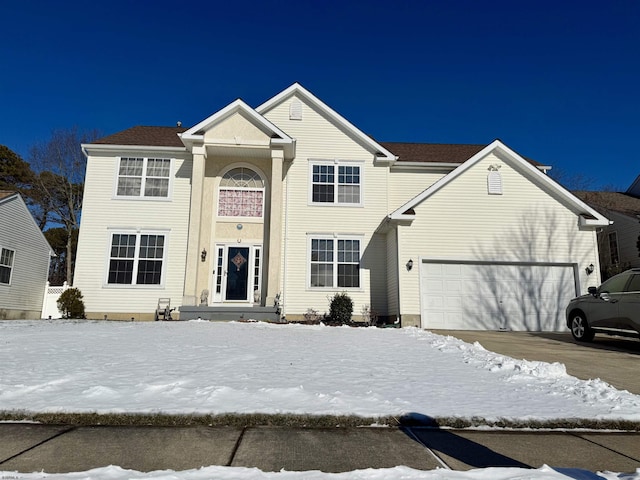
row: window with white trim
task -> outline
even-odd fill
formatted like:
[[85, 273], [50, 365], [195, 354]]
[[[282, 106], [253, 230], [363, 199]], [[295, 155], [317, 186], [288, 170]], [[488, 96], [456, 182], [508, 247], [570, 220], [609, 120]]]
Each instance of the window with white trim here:
[[243, 167], [238, 167], [232, 169], [225, 174], [221, 180], [220, 185], [218, 203], [218, 216], [225, 217], [240, 217], [261, 218], [263, 215], [264, 195], [265, 185], [263, 180], [258, 173], [249, 168]]
[[111, 245], [107, 280], [107, 284], [114, 285], [162, 285], [165, 249], [165, 235], [154, 233], [135, 233], [112, 233], [111, 238]]
[[311, 163], [311, 203], [318, 204], [357, 205], [362, 203], [361, 196], [361, 166], [352, 164], [340, 164], [322, 162], [324, 163]]
[[120, 197], [149, 198], [168, 198], [169, 194], [169, 187], [171, 168], [171, 159], [161, 158], [122, 157], [119, 164], [118, 177], [116, 196]]
[[5, 284], [9, 285], [11, 281], [12, 272], [14, 259], [15, 251], [7, 248], [2, 248], [0, 251], [0, 284]]
[[309, 285], [313, 288], [360, 288], [360, 239], [354, 238], [310, 237], [310, 270]]

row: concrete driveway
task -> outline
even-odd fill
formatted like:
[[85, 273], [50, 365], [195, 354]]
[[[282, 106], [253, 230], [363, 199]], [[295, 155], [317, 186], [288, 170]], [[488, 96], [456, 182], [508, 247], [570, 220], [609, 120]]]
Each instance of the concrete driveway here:
[[432, 330], [434, 333], [453, 336], [469, 343], [478, 342], [487, 350], [514, 358], [533, 361], [556, 362], [563, 363], [570, 375], [586, 380], [598, 378], [621, 390], [626, 390], [635, 394], [640, 394], [640, 340], [598, 335], [592, 343], [579, 343], [574, 341], [570, 333], [540, 332], [463, 331], [441, 330]]

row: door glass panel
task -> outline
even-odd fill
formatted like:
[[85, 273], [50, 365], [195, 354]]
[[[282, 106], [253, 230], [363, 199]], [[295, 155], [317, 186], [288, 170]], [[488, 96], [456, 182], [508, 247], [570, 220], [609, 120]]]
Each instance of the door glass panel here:
[[248, 266], [249, 254], [249, 247], [229, 247], [228, 252], [227, 275], [226, 296], [226, 300], [247, 300], [248, 274], [249, 270]]

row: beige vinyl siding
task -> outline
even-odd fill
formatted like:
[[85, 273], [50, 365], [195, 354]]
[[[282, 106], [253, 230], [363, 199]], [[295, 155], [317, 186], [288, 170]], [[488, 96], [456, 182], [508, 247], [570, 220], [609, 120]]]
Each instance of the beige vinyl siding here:
[[[585, 276], [584, 268], [591, 263], [596, 264], [595, 251], [595, 232], [591, 230], [579, 230], [577, 213], [569, 210], [528, 178], [494, 155], [489, 155], [442, 188], [415, 208], [416, 218], [411, 226], [399, 226], [400, 245], [416, 245], [414, 254], [426, 259], [519, 262], [577, 263], [581, 274], [580, 283], [585, 293], [588, 285], [597, 285], [598, 275]], [[414, 268], [411, 272], [400, 269], [403, 313], [415, 314], [419, 312], [419, 269]], [[490, 164], [500, 164], [504, 195], [487, 195], [487, 177]]]
[[389, 212], [393, 212], [400, 207], [424, 191], [451, 171], [450, 169], [445, 171], [433, 172], [418, 168], [409, 168], [395, 169], [392, 167], [390, 171], [389, 180]]
[[[283, 299], [286, 315], [303, 315], [310, 307], [321, 313], [328, 312], [329, 301], [327, 297], [341, 291], [346, 290], [354, 301], [354, 315], [360, 315], [363, 305], [369, 305], [376, 309], [386, 310], [386, 286], [383, 281], [386, 270], [386, 251], [385, 242], [373, 237], [373, 233], [388, 212], [387, 186], [388, 166], [374, 166], [374, 154], [348, 135], [339, 126], [322, 115], [302, 100], [302, 120], [289, 120], [290, 98], [266, 113], [265, 117], [296, 140], [296, 159], [285, 166], [286, 182], [283, 223], [286, 215], [287, 228], [283, 240], [283, 254], [286, 250], [286, 272], [282, 272], [286, 291]], [[308, 289], [309, 263], [307, 243], [309, 235], [313, 233], [361, 236], [361, 284], [360, 289]], [[362, 206], [310, 205], [309, 200], [309, 180], [310, 164], [309, 159], [339, 160], [361, 162], [361, 184]], [[372, 281], [372, 275], [379, 277]]]
[[[173, 158], [169, 200], [120, 199], [114, 197], [119, 156], [93, 156], [88, 159], [83, 206], [82, 225], [79, 239], [75, 278], [75, 284], [85, 295], [86, 312], [124, 312], [136, 316], [142, 313], [153, 314], [159, 297], [170, 297], [172, 305], [181, 305], [183, 292], [189, 216], [191, 160], [175, 159], [175, 154], [153, 154], [158, 157]], [[166, 230], [164, 286], [141, 286], [126, 288], [106, 284], [111, 237], [114, 229], [131, 230]], [[145, 153], [137, 156], [150, 156]]]
[[400, 314], [399, 307], [398, 274], [399, 263], [398, 261], [397, 250], [398, 246], [397, 241], [397, 232], [395, 229], [391, 229], [386, 235], [387, 259], [387, 270], [386, 285], [387, 303], [388, 305], [387, 314], [395, 320], [395, 317]]
[[17, 316], [23, 318], [40, 318], [45, 289], [48, 275], [50, 248], [22, 199], [16, 196], [0, 201], [0, 248], [6, 248], [14, 251], [12, 272], [10, 285], [0, 284], [0, 320], [5, 316], [4, 309], [8, 319]]

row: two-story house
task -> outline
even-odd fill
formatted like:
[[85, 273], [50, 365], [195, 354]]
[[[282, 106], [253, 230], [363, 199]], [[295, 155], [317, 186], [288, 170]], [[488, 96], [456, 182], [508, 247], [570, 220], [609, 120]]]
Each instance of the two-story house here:
[[353, 299], [356, 318], [368, 307], [386, 320], [428, 328], [543, 330], [563, 330], [563, 308], [570, 298], [599, 283], [596, 228], [608, 224], [608, 220], [546, 176], [547, 167], [524, 158], [497, 139], [487, 145], [457, 145], [381, 143], [368, 136], [299, 84], [294, 84], [254, 109], [239, 99], [192, 127], [135, 127], [83, 146], [88, 161], [74, 284], [83, 292], [88, 318], [152, 319], [159, 298], [170, 298], [182, 318], [211, 318], [222, 310], [227, 319], [256, 318], [277, 304], [287, 320], [301, 320], [309, 309], [322, 313], [328, 311], [328, 297], [344, 291]]

